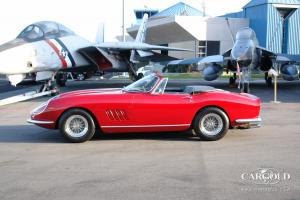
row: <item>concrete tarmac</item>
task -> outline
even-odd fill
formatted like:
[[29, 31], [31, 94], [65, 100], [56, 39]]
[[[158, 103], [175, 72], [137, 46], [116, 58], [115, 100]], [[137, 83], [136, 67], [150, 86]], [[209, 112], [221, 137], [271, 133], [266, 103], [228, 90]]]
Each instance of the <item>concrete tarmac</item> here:
[[[279, 86], [279, 100], [283, 103], [277, 104], [271, 103], [273, 90], [265, 87], [264, 81], [255, 81], [251, 86], [251, 93], [260, 96], [262, 100], [262, 108], [261, 115], [264, 121], [261, 128], [242, 130], [235, 129], [229, 131], [223, 139], [213, 142], [200, 141], [189, 132], [117, 134], [113, 135], [97, 135], [90, 141], [80, 144], [71, 144], [64, 140], [58, 131], [49, 130], [25, 123], [30, 111], [41, 103], [45, 101], [50, 97], [41, 98], [0, 107], [0, 200], [29, 199], [33, 200], [54, 199], [71, 200], [82, 199], [126, 199], [130, 200], [153, 199], [159, 200], [164, 199], [221, 199], [255, 199], [272, 200], [276, 199], [293, 200], [300, 199], [300, 91], [300, 82], [289, 83], [283, 81]], [[91, 88], [121, 87], [129, 83], [127, 80], [71, 82], [62, 91]], [[227, 81], [207, 82], [191, 80], [171, 80], [170, 86], [175, 87], [186, 85], [203, 84], [237, 92], [237, 88], [229, 88]], [[0, 94], [0, 99], [17, 92], [21, 93], [25, 89], [13, 90], [3, 88]], [[255, 177], [258, 172], [265, 175], [265, 183], [260, 179], [262, 176]], [[32, 90], [37, 86], [30, 86]]]

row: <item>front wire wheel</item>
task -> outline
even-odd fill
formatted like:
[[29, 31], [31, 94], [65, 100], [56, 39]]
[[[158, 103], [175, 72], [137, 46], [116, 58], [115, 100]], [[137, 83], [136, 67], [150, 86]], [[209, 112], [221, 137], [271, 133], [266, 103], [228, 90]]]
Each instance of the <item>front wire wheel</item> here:
[[77, 142], [75, 143], [84, 142], [90, 140], [93, 136], [95, 132], [95, 123], [92, 117], [89, 113], [84, 110], [80, 109], [71, 109], [63, 114], [59, 121], [59, 127], [60, 131], [65, 138], [72, 142]]

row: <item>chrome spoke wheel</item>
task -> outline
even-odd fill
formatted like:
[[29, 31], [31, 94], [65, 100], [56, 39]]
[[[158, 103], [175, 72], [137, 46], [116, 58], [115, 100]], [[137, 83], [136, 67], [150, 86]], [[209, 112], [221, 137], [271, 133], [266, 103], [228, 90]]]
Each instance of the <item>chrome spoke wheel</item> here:
[[89, 127], [88, 122], [86, 118], [80, 115], [72, 115], [66, 120], [65, 125], [65, 132], [69, 135], [76, 138], [84, 136], [88, 131]]
[[209, 136], [214, 136], [219, 134], [222, 130], [224, 125], [223, 124], [222, 118], [218, 114], [212, 113], [208, 113], [200, 120], [199, 127], [202, 133]]

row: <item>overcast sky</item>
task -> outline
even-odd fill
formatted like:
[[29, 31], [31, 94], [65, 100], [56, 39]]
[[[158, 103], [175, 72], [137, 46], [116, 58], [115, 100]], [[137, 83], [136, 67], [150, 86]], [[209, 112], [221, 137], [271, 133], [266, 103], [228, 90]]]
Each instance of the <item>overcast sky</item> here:
[[[16, 37], [20, 31], [30, 24], [37, 21], [48, 20], [60, 22], [71, 29], [78, 34], [91, 41], [95, 41], [97, 29], [99, 23], [105, 23], [105, 41], [112, 41], [116, 35], [122, 35], [122, 0], [69, 0], [0, 0], [0, 23], [1, 27], [0, 34], [0, 44], [1, 44]], [[203, 1], [205, 1], [206, 13], [212, 16], [216, 16], [235, 11], [240, 11], [243, 6], [251, 0], [181, 0], [184, 2], [202, 11]], [[140, 9], [145, 7], [163, 10], [181, 1], [179, 0], [125, 0], [125, 26], [128, 27], [135, 22], [133, 9]]]

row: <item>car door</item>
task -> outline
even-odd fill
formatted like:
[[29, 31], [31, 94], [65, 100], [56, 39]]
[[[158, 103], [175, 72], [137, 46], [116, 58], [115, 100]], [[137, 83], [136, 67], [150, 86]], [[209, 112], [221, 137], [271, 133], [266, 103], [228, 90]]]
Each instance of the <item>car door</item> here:
[[101, 128], [104, 129], [104, 132], [123, 132], [123, 127], [125, 128], [133, 124], [132, 117], [132, 104], [133, 94], [131, 93], [122, 93], [120, 94], [113, 94], [99, 95], [99, 99], [97, 99], [98, 103], [93, 109], [95, 112], [96, 116], [98, 116], [99, 124], [101, 124]]
[[134, 124], [141, 127], [145, 127], [146, 130], [159, 130], [163, 131], [168, 130], [181, 130], [185, 129], [190, 126], [193, 116], [194, 112], [193, 105], [193, 96], [189, 94], [178, 93], [176, 94], [162, 94], [158, 91], [155, 91], [151, 93], [138, 93], [133, 95], [132, 102], [132, 120]]

